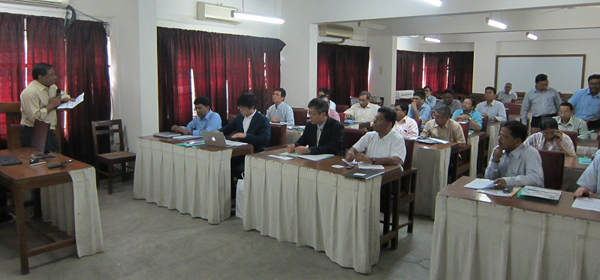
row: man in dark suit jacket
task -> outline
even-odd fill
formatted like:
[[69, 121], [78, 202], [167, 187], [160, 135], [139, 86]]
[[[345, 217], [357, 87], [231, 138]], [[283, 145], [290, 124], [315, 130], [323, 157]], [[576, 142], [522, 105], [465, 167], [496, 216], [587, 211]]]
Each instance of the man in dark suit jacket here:
[[250, 93], [244, 93], [238, 98], [237, 103], [240, 113], [237, 117], [226, 126], [219, 130], [226, 135], [231, 135], [232, 140], [251, 144], [254, 148], [254, 152], [260, 152], [264, 151], [265, 147], [270, 141], [270, 123], [267, 117], [256, 110], [255, 108], [257, 101], [256, 96]]
[[344, 128], [342, 124], [334, 119], [328, 116], [329, 104], [321, 98], [314, 98], [308, 103], [310, 119], [310, 123], [306, 125], [305, 129], [302, 135], [296, 143], [287, 146], [287, 151], [299, 154], [326, 154], [343, 155], [343, 134]]

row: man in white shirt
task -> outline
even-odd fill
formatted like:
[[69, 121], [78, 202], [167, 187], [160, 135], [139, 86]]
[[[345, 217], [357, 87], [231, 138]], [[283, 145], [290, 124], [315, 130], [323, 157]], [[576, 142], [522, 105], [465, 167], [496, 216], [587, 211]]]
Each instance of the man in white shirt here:
[[336, 111], [336, 103], [332, 101], [330, 97], [331, 97], [331, 92], [329, 89], [325, 88], [320, 88], [318, 91], [318, 95], [320, 96], [324, 95], [328, 96], [329, 102], [329, 106], [331, 110]]
[[284, 103], [286, 96], [286, 90], [282, 88], [278, 88], [273, 91], [272, 98], [274, 104], [269, 107], [266, 114], [267, 118], [273, 123], [280, 123], [285, 124], [290, 126], [294, 126], [295, 124], [294, 116], [292, 108], [288, 105]]
[[392, 129], [396, 121], [396, 112], [390, 108], [384, 107], [379, 109], [377, 114], [373, 122], [373, 126], [374, 131], [368, 132], [352, 147], [349, 150], [346, 155], [346, 160], [351, 161], [355, 160], [361, 162], [370, 163], [380, 165], [400, 165], [404, 162], [406, 155], [406, 149], [404, 140], [397, 132]]
[[504, 90], [499, 91], [497, 95], [497, 99], [504, 104], [509, 103], [510, 103], [514, 100], [518, 99], [517, 93], [512, 90], [512, 85], [510, 82], [505, 84], [504, 89]]
[[559, 116], [554, 117], [558, 124], [558, 129], [564, 131], [574, 131], [578, 133], [578, 139], [590, 139], [590, 133], [586, 124], [585, 121], [573, 115], [574, 111], [574, 108], [572, 104], [568, 102], [562, 102], [559, 107]]
[[394, 108], [396, 112], [397, 116], [396, 122], [393, 129], [397, 132], [404, 138], [410, 138], [418, 136], [418, 132], [419, 130], [417, 122], [413, 119], [407, 116], [408, 108], [408, 104], [404, 102], [400, 102], [399, 99], [395, 104]]
[[354, 104], [348, 109], [344, 112], [346, 119], [352, 119], [357, 122], [372, 122], [376, 115], [380, 106], [375, 104], [370, 103], [371, 94], [366, 91], [362, 91], [359, 96], [359, 103]]
[[506, 115], [506, 110], [503, 103], [495, 100], [496, 94], [496, 88], [489, 86], [485, 88], [485, 96], [484, 94], [485, 101], [479, 103], [476, 107], [476, 111], [478, 111], [484, 116], [488, 116], [488, 121], [498, 121], [502, 122], [507, 120]]

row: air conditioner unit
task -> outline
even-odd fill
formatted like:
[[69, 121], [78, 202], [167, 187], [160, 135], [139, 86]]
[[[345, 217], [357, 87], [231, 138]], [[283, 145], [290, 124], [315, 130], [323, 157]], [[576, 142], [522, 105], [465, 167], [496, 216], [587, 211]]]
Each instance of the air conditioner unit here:
[[0, 0], [0, 2], [10, 3], [15, 4], [20, 4], [33, 5], [40, 6], [59, 7], [64, 8], [68, 6], [69, 4], [69, 0]]
[[353, 28], [348, 26], [332, 24], [322, 24], [318, 26], [319, 32], [319, 36], [324, 37], [333, 37], [349, 39], [353, 37]]
[[232, 11], [238, 11], [237, 8], [215, 5], [201, 2], [197, 2], [197, 19], [199, 20], [218, 21], [216, 22], [235, 24], [239, 24], [240, 20], [232, 18]]

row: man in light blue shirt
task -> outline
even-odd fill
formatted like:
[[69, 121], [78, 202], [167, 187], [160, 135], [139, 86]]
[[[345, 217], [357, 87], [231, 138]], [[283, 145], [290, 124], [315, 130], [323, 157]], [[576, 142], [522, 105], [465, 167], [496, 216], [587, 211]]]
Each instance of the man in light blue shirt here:
[[473, 98], [469, 97], [464, 97], [462, 104], [462, 109], [455, 111], [452, 118], [458, 122], [469, 122], [469, 130], [472, 130], [476, 132], [480, 131], [482, 127], [482, 116], [480, 112], [474, 109], [474, 102]]
[[532, 114], [531, 127], [539, 128], [543, 117], [553, 117], [556, 115], [559, 106], [562, 102], [560, 96], [556, 90], [547, 86], [549, 85], [548, 76], [544, 74], [538, 74], [535, 78], [535, 87], [527, 92], [523, 101], [520, 113], [521, 122], [527, 126], [529, 110]]
[[600, 95], [597, 94], [600, 92], [600, 74], [595, 74], [588, 77], [588, 88], [582, 89], [575, 92], [569, 101], [575, 108], [574, 116], [584, 120], [589, 121], [588, 126], [590, 128], [596, 128], [600, 127]]
[[600, 181], [600, 157], [596, 156], [590, 165], [586, 169], [577, 182], [577, 185], [581, 186], [574, 193], [575, 197], [589, 196], [590, 197], [598, 197], [600, 194], [600, 187], [599, 189]]
[[411, 105], [409, 108], [408, 116], [413, 119], [420, 119], [425, 122], [431, 119], [431, 107], [425, 102], [426, 98], [424, 91], [415, 91]]
[[496, 96], [496, 88], [489, 86], [485, 88], [485, 96], [484, 94], [485, 101], [480, 103], [476, 106], [476, 110], [480, 112], [484, 116], [488, 116], [488, 121], [497, 121], [502, 122], [507, 120], [506, 115], [506, 111], [505, 107], [503, 103], [495, 100]]
[[432, 95], [432, 90], [430, 86], [425, 86], [423, 89], [424, 92], [426, 96], [425, 101], [425, 103], [429, 105], [432, 109], [435, 106], [437, 102], [437, 98], [436, 97]]
[[202, 130], [212, 131], [216, 131], [222, 127], [222, 123], [221, 118], [218, 113], [213, 112], [210, 108], [210, 102], [208, 98], [204, 97], [199, 97], [194, 101], [195, 109], [197, 116], [184, 127], [176, 125], [172, 125], [172, 131], [178, 132], [187, 135], [202, 136], [201, 133]]
[[272, 95], [272, 99], [275, 104], [269, 107], [267, 111], [266, 116], [272, 123], [280, 123], [292, 126], [296, 125], [295, 124], [294, 116], [292, 108], [288, 105], [284, 103], [286, 95], [286, 90], [282, 88], [278, 88], [274, 90]]

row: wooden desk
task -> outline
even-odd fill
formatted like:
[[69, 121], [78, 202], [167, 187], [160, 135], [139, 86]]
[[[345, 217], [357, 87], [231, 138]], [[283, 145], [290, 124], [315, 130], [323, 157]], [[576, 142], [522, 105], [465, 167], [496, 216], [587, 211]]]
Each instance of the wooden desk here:
[[[344, 267], [351, 267], [361, 273], [370, 273], [372, 265], [377, 264], [381, 244], [387, 243], [391, 239], [398, 239], [397, 227], [380, 236], [380, 190], [382, 184], [396, 181], [400, 178], [401, 168], [397, 166], [386, 166], [384, 175], [368, 180], [362, 180], [343, 177], [349, 170], [332, 168], [333, 164], [344, 165], [339, 155], [316, 162], [302, 159], [283, 160], [268, 156], [283, 153], [284, 149], [249, 155], [246, 159], [246, 178], [244, 182], [243, 222], [244, 230], [258, 230], [261, 234], [276, 238], [280, 241], [293, 242], [299, 246], [308, 245], [318, 251], [323, 251], [333, 261]], [[396, 210], [394, 221], [398, 220]], [[391, 190], [397, 193], [397, 187]]]
[[[18, 158], [24, 163], [20, 165], [4, 166], [0, 166], [0, 184], [6, 187], [13, 193], [14, 199], [14, 209], [12, 209], [16, 216], [17, 222], [17, 230], [19, 242], [20, 261], [22, 274], [29, 274], [29, 257], [65, 247], [71, 245], [76, 244], [75, 237], [71, 237], [50, 226], [37, 220], [30, 219], [25, 212], [24, 199], [24, 195], [25, 191], [37, 189], [65, 183], [71, 182], [71, 177], [69, 171], [80, 170], [93, 167], [81, 162], [75, 160], [67, 164], [62, 168], [48, 169], [46, 164], [35, 166], [29, 166], [29, 161], [32, 154], [39, 153], [38, 149], [30, 148], [16, 148], [18, 149], [4, 150], [0, 151], [1, 156], [9, 154]], [[29, 249], [27, 242], [27, 230], [26, 223], [30, 224], [37, 230], [46, 235], [54, 243], [35, 248]], [[49, 158], [44, 160], [49, 164], [65, 161], [71, 158], [55, 153], [56, 158]], [[98, 222], [97, 226], [99, 226], [99, 213], [97, 201], [97, 196], [95, 196], [95, 206], [93, 201], [90, 206], [98, 213]], [[92, 181], [95, 190], [95, 176]], [[45, 233], [46, 229], [47, 230], [51, 231], [49, 235]], [[87, 221], [92, 225], [95, 221]], [[69, 206], [60, 206], [66, 209]], [[83, 201], [82, 203], [88, 203], [88, 201]]]
[[437, 208], [433, 234], [430, 279], [600, 279], [600, 259], [595, 257], [600, 243], [600, 213], [572, 208], [573, 193], [563, 192], [558, 204], [539, 202], [515, 197], [509, 198], [496, 197], [479, 193], [463, 186], [475, 178], [464, 177], [440, 192], [437, 198]]
[[231, 216], [231, 157], [247, 155], [253, 153], [253, 145], [246, 145], [229, 148], [208, 147], [203, 145], [185, 148], [174, 144], [182, 141], [151, 136], [146, 136], [139, 139], [135, 171], [134, 188], [134, 199], [144, 199], [148, 202], [155, 203], [160, 206], [178, 210], [182, 214], [189, 214], [193, 217], [207, 219], [210, 224], [218, 224]]
[[359, 129], [363, 129], [368, 130], [366, 129], [370, 128], [371, 123], [369, 122], [355, 122], [351, 124], [345, 123], [344, 122], [344, 127], [347, 128]]

